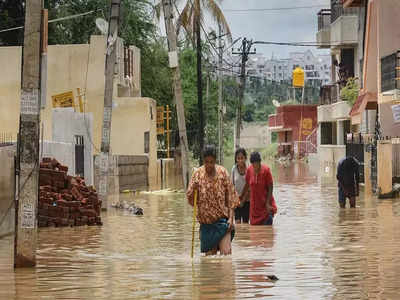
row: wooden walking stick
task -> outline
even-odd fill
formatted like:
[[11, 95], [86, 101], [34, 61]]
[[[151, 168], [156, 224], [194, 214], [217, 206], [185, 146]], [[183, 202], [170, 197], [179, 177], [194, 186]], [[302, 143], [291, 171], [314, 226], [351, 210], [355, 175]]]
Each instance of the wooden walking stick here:
[[191, 253], [191, 257], [193, 260], [194, 252], [194, 243], [195, 231], [196, 219], [197, 201], [197, 190], [195, 190], [194, 193], [193, 213], [193, 217], [192, 232], [192, 244]]

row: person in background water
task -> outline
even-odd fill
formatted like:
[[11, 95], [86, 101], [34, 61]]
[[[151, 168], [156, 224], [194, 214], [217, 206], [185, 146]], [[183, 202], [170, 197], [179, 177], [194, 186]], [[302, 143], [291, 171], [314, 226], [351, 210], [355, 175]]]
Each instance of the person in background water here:
[[[237, 193], [241, 195], [246, 184], [246, 178], [245, 178], [247, 166], [246, 162], [247, 158], [247, 154], [245, 148], [238, 148], [235, 153], [235, 164], [232, 169], [231, 174], [231, 179]], [[247, 194], [241, 199], [240, 206], [235, 209], [235, 219], [236, 223], [249, 223], [250, 197], [250, 191], [248, 190]]]
[[359, 194], [359, 182], [360, 178], [359, 169], [359, 162], [355, 158], [351, 156], [347, 156], [339, 161], [337, 168], [337, 173], [336, 177], [338, 181], [338, 194], [339, 204], [341, 208], [345, 208], [346, 204], [346, 198], [349, 198], [350, 206], [351, 208], [355, 208], [356, 202], [356, 198]]
[[272, 175], [268, 166], [261, 164], [261, 157], [259, 152], [252, 152], [250, 156], [250, 165], [246, 172], [246, 184], [240, 197], [242, 200], [250, 187], [250, 225], [272, 225], [273, 221], [273, 218], [277, 211], [277, 207], [273, 195], [273, 182]]
[[187, 190], [187, 198], [190, 205], [194, 206], [194, 195], [197, 190], [197, 219], [200, 224], [200, 232], [201, 252], [207, 255], [216, 255], [219, 249], [221, 255], [227, 255], [231, 254], [231, 241], [234, 236], [234, 209], [240, 204], [238, 196], [230, 180], [227, 170], [222, 166], [216, 164], [216, 150], [214, 146], [207, 145], [202, 152], [204, 165], [198, 168], [193, 174]]

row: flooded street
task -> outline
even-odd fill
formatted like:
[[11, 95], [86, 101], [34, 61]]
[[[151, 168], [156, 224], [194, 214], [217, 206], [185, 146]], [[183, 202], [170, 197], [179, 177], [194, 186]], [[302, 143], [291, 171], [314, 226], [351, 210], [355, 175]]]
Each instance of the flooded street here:
[[[339, 210], [337, 202], [337, 192], [334, 182], [323, 185], [317, 173], [310, 171], [308, 164], [298, 163], [285, 168], [278, 166], [273, 169], [275, 184], [274, 193], [278, 206], [278, 212], [273, 227], [237, 225], [237, 234], [233, 243], [233, 255], [226, 257], [200, 257], [198, 232], [196, 232], [196, 252], [194, 260], [190, 259], [192, 210], [187, 203], [183, 194], [165, 193], [142, 194], [136, 197], [135, 203], [144, 208], [144, 216], [133, 216], [127, 212], [113, 209], [102, 215], [104, 227], [50, 228], [40, 229], [38, 245], [38, 265], [36, 269], [12, 270], [12, 236], [0, 240], [0, 299], [238, 299], [400, 299], [400, 200], [379, 200], [374, 197], [361, 196], [356, 209]], [[272, 282], [266, 276], [275, 274], [280, 280]]]

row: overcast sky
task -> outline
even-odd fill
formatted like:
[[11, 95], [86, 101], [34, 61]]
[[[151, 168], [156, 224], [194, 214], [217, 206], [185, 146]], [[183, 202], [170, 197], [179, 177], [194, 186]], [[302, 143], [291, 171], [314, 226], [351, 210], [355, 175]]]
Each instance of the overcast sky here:
[[[317, 14], [320, 9], [325, 8], [329, 8], [330, 0], [224, 0], [220, 5], [229, 24], [233, 35], [233, 39], [240, 37], [246, 37], [250, 39], [257, 40], [279, 42], [309, 42], [316, 41], [317, 23]], [[323, 54], [330, 53], [325, 50], [319, 50], [315, 48], [301, 47], [262, 45], [257, 45], [257, 52], [271, 58], [272, 52], [276, 58], [287, 58], [289, 53], [293, 51], [303, 51], [310, 48], [316, 54], [320, 53]], [[303, 9], [272, 11], [253, 11], [239, 12], [227, 11], [230, 9], [262, 9], [312, 6], [321, 5], [321, 7], [315, 7]], [[209, 30], [212, 26], [207, 26]]]

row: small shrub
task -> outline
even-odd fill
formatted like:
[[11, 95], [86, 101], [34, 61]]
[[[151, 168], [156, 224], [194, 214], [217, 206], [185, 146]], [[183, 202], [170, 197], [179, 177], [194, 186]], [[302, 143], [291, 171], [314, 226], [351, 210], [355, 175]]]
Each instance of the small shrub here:
[[341, 90], [340, 95], [342, 99], [343, 100], [348, 102], [350, 106], [353, 106], [355, 102], [357, 99], [359, 92], [359, 86], [356, 78], [349, 78], [345, 87]]

